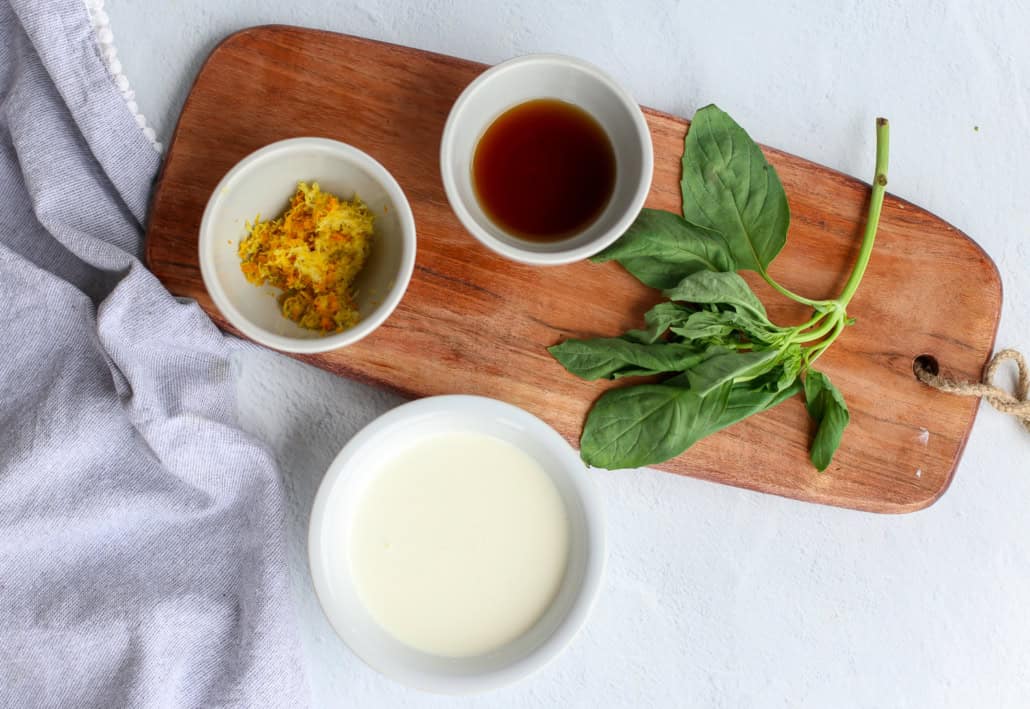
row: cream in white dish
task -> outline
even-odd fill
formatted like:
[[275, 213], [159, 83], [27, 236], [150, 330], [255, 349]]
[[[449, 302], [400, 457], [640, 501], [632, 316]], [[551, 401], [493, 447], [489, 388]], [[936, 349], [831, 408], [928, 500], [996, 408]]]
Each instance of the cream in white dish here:
[[569, 519], [563, 500], [551, 477], [532, 456], [500, 438], [479, 433], [453, 432], [420, 437], [380, 465], [358, 500], [350, 534], [350, 569], [359, 598], [376, 622], [397, 640], [417, 650], [443, 657], [481, 656], [507, 644], [529, 631], [550, 606], [562, 584], [568, 562], [570, 540]]

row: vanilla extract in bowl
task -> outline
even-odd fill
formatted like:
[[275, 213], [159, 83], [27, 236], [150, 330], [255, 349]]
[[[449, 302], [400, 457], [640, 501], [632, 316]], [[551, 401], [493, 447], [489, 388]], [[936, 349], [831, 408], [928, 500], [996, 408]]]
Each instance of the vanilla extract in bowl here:
[[611, 140], [596, 119], [578, 106], [557, 99], [536, 99], [518, 105], [501, 114], [487, 129], [477, 145], [472, 163], [473, 184], [478, 202], [490, 220], [507, 233], [529, 241], [556, 242], [575, 236], [591, 225], [604, 211], [614, 191], [616, 178], [616, 159]]

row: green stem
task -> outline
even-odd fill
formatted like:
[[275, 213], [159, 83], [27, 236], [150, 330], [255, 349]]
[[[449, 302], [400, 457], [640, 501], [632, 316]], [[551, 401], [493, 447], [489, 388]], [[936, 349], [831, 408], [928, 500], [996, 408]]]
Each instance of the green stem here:
[[838, 323], [843, 320], [843, 315], [839, 312], [824, 322], [817, 328], [810, 332], [799, 332], [795, 337], [791, 338], [792, 342], [800, 344], [811, 342], [820, 339], [836, 328]]
[[763, 269], [758, 272], [766, 282], [779, 293], [795, 301], [817, 309], [832, 302], [823, 300], [814, 300], [806, 298], [795, 293], [782, 286], [772, 279], [766, 271]]
[[810, 320], [802, 324], [790, 328], [792, 335], [792, 339], [793, 341], [793, 336], [798, 334], [813, 327], [826, 317], [830, 312], [817, 312]]
[[817, 325], [825, 319], [831, 313], [827, 312], [817, 312], [811, 319], [804, 323], [793, 327], [786, 328], [785, 336], [783, 340], [783, 345], [789, 345], [794, 343], [803, 341], [805, 331], [809, 330]]
[[837, 322], [832, 333], [827, 339], [812, 347], [808, 354], [807, 359], [808, 366], [811, 366], [828, 348], [832, 343], [840, 334], [846, 325], [846, 319], [842, 317]]
[[855, 293], [868, 265], [874, 244], [884, 199], [886, 185], [889, 153], [889, 122], [884, 118], [877, 118], [875, 171], [868, 214], [862, 244], [854, 268], [837, 301], [845, 309]]

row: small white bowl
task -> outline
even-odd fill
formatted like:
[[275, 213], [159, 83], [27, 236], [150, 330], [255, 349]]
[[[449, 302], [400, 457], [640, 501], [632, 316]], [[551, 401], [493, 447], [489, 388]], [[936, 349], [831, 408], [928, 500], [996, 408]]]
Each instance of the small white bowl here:
[[[224, 176], [211, 195], [201, 220], [198, 257], [205, 286], [220, 313], [240, 332], [261, 344], [286, 352], [307, 353], [323, 352], [354, 343], [369, 334], [387, 318], [401, 300], [413, 272], [416, 247], [415, 225], [411, 209], [401, 187], [383, 166], [366, 153], [346, 144], [325, 138], [303, 137], [275, 142], [245, 157]], [[237, 248], [246, 233], [246, 224], [260, 214], [263, 219], [271, 219], [284, 212], [300, 181], [318, 182], [321, 188], [346, 200], [358, 195], [375, 214], [374, 241], [370, 256], [357, 281], [357, 304], [362, 318], [356, 326], [342, 332], [325, 335], [302, 328], [282, 315], [276, 296], [279, 292], [270, 286], [256, 286], [246, 280], [241, 270]]]
[[[650, 133], [640, 107], [624, 89], [598, 68], [582, 60], [555, 54], [537, 54], [514, 58], [485, 71], [468, 86], [453, 105], [443, 132], [440, 157], [442, 180], [451, 206], [466, 229], [485, 246], [510, 259], [528, 264], [558, 265], [588, 258], [608, 246], [624, 233], [639, 213], [650, 190], [653, 170], [653, 149]], [[471, 165], [479, 140], [492, 123], [508, 109], [528, 101], [543, 98], [558, 99], [578, 106], [596, 119], [610, 138], [616, 159], [616, 180], [613, 194], [602, 214], [579, 234], [557, 242], [532, 242], [507, 233], [489, 218], [478, 203], [471, 174]]]
[[[309, 528], [309, 561], [316, 593], [328, 619], [340, 637], [367, 664], [387, 676], [419, 689], [448, 694], [471, 694], [510, 684], [538, 670], [567, 646], [584, 623], [597, 597], [605, 564], [605, 536], [602, 505], [589, 474], [576, 453], [556, 431], [536, 417], [510, 404], [479, 396], [451, 395], [422, 399], [397, 407], [369, 424], [346, 445], [328, 469], [316, 495]], [[406, 446], [425, 436], [458, 431], [481, 433], [508, 441], [535, 458], [550, 475], [565, 505], [570, 525], [568, 566], [562, 584], [551, 606], [529, 631], [509, 644], [482, 656], [453, 658], [430, 655], [403, 644], [378, 625], [360, 599], [351, 574], [350, 561], [351, 523], [364, 491], [384, 463]]]

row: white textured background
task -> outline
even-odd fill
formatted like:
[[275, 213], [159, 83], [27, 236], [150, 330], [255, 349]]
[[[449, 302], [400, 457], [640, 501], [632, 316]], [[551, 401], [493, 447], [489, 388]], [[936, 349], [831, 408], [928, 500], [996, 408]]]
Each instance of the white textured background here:
[[[514, 687], [477, 698], [456, 701], [408, 691], [366, 668], [334, 637], [317, 608], [304, 566], [304, 528], [315, 488], [330, 460], [353, 432], [399, 399], [256, 349], [238, 360], [242, 423], [276, 450], [294, 510], [291, 526], [297, 599], [315, 699], [321, 706], [393, 706], [746, 707], [1023, 707], [1030, 696], [1030, 440], [1015, 422], [984, 406], [950, 492], [929, 510], [901, 517], [885, 517], [813, 506], [649, 471], [596, 473], [609, 508], [610, 572], [596, 613], [570, 650], [538, 675]], [[112, 29], [141, 107], [166, 143], [198, 64], [221, 37], [248, 25], [278, 22], [332, 29], [489, 62], [536, 50], [577, 54], [611, 71], [645, 104], [684, 116], [713, 100], [729, 111], [756, 139], [868, 180], [872, 167], [874, 116], [887, 115], [892, 121], [891, 191], [937, 213], [977, 239], [999, 264], [1006, 301], [997, 344], [1030, 350], [1030, 178], [1026, 169], [1030, 148], [1030, 10], [917, 0], [882, 3], [820, 2], [748, 3], [519, 0], [493, 4], [473, 0], [421, 2], [302, 0], [181, 0], [171, 3], [108, 0]]]

